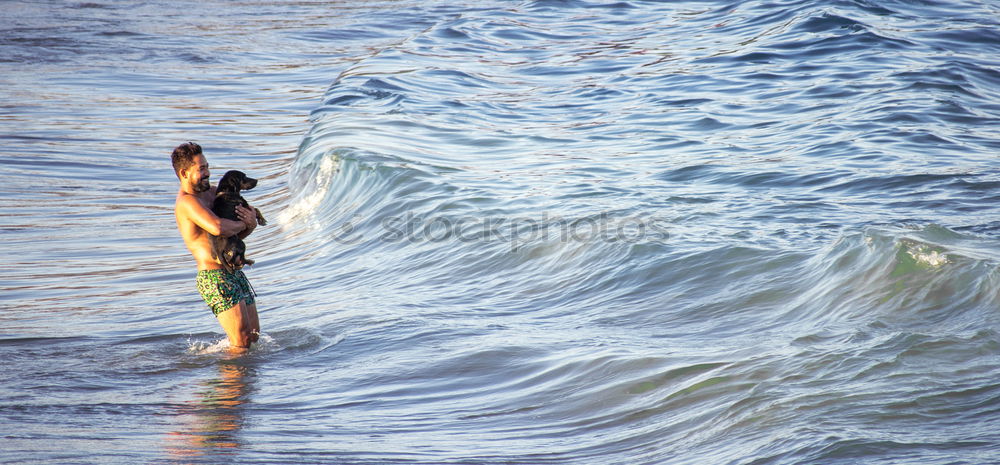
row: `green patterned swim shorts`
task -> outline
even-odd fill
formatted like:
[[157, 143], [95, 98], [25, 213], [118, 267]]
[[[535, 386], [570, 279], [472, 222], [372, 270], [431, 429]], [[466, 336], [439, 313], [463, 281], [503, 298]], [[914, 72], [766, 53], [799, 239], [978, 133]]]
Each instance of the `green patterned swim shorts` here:
[[256, 295], [243, 272], [239, 269], [231, 273], [224, 270], [202, 270], [198, 272], [196, 282], [200, 294], [213, 313], [217, 316], [242, 301], [248, 305], [256, 303], [254, 299]]

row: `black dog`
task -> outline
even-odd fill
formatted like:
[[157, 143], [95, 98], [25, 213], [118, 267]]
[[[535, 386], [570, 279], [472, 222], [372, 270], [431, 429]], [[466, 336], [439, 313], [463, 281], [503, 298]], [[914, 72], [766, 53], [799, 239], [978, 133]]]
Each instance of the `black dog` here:
[[[243, 172], [233, 170], [225, 173], [218, 185], [215, 199], [211, 210], [219, 217], [239, 221], [236, 212], [236, 206], [240, 205], [246, 208], [251, 208], [244, 198], [240, 195], [240, 191], [253, 189], [257, 184], [257, 180], [246, 176]], [[236, 235], [227, 237], [211, 236], [212, 251], [214, 258], [218, 259], [226, 271], [231, 272], [240, 269], [245, 265], [253, 265], [255, 261], [245, 258], [245, 243]], [[258, 225], [267, 225], [259, 210], [255, 209]]]

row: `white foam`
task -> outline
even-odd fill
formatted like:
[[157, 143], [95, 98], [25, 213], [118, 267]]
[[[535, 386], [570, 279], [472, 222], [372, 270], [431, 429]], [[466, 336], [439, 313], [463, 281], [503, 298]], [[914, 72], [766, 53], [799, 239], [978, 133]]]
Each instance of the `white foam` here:
[[225, 352], [230, 346], [228, 338], [223, 338], [215, 342], [195, 341], [188, 340], [188, 353], [196, 355], [205, 355], [221, 353]]
[[331, 180], [336, 171], [337, 165], [337, 157], [331, 155], [322, 158], [319, 168], [311, 184], [306, 187], [312, 191], [308, 194], [297, 198], [292, 205], [282, 211], [278, 216], [278, 221], [286, 231], [296, 219], [307, 216], [314, 212], [321, 204], [328, 192]]
[[949, 263], [948, 256], [935, 250], [931, 250], [929, 253], [921, 250], [916, 251], [910, 250], [910, 256], [919, 263], [935, 268]]
[[950, 262], [947, 255], [936, 250], [931, 249], [925, 246], [919, 246], [907, 250], [910, 256], [919, 263], [931, 267], [940, 267]]
[[[187, 352], [194, 355], [205, 355], [222, 354], [227, 353], [231, 346], [227, 337], [223, 337], [222, 339], [212, 342], [188, 340], [188, 347]], [[257, 342], [251, 345], [250, 352], [272, 352], [281, 348], [277, 343], [274, 338], [267, 334], [261, 333]]]

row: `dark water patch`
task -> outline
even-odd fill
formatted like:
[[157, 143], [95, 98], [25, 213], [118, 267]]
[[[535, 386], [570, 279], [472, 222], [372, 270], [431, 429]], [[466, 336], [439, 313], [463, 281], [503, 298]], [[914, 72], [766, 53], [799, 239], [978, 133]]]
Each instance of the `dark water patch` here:
[[850, 18], [839, 16], [835, 14], [825, 12], [818, 16], [811, 16], [805, 20], [801, 20], [792, 28], [792, 32], [799, 34], [803, 33], [840, 32], [844, 30], [854, 33], [866, 31], [870, 29], [870, 27], [859, 21]]
[[972, 28], [947, 29], [931, 32], [923, 33], [924, 38], [930, 42], [945, 48], [957, 51], [962, 51], [966, 47], [975, 47], [976, 54], [1000, 51], [1000, 33], [993, 27], [974, 27]]
[[931, 186], [940, 185], [944, 182], [960, 178], [965, 175], [944, 175], [922, 174], [918, 175], [911, 175], [876, 177], [872, 177], [854, 180], [841, 183], [820, 189], [823, 191], [837, 191], [861, 193], [875, 189], [885, 194], [895, 192], [902, 195], [914, 194], [915, 189], [921, 188], [925, 189]]
[[85, 2], [83, 3], [79, 3], [74, 6], [75, 8], [86, 9], [105, 9], [112, 8], [110, 5], [90, 2]]
[[305, 42], [313, 42], [320, 41], [324, 42], [345, 41], [352, 41], [380, 39], [398, 39], [397, 35], [375, 28], [339, 28], [335, 29], [325, 30], [320, 29], [303, 31], [293, 36]]
[[123, 30], [117, 31], [103, 31], [95, 33], [96, 35], [104, 37], [122, 37], [129, 38], [140, 37], [144, 37], [143, 34], [131, 31]]

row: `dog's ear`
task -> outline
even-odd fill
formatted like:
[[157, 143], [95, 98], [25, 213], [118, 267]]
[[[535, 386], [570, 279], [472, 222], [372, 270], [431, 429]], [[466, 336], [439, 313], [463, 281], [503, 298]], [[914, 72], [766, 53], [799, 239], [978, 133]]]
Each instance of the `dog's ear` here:
[[220, 192], [228, 191], [232, 189], [233, 180], [233, 176], [234, 171], [227, 171], [220, 180], [217, 187], [217, 191]]

